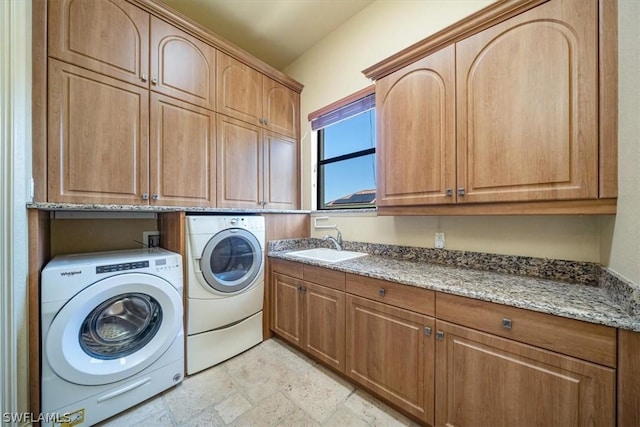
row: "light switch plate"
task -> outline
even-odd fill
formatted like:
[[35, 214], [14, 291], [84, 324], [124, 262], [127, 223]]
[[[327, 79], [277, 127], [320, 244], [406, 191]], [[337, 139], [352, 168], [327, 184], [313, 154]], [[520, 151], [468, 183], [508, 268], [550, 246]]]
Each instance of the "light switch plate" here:
[[435, 239], [434, 244], [435, 248], [441, 249], [445, 248], [445, 233], [441, 232], [437, 232], [436, 234], [435, 232]]

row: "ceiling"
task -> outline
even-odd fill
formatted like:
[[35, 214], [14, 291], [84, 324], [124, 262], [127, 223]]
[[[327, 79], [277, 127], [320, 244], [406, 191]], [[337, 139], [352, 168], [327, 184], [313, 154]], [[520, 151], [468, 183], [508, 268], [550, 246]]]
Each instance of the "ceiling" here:
[[277, 69], [282, 70], [319, 41], [343, 23], [373, 2], [373, 0], [160, 0], [164, 3], [211, 30], [215, 33]]

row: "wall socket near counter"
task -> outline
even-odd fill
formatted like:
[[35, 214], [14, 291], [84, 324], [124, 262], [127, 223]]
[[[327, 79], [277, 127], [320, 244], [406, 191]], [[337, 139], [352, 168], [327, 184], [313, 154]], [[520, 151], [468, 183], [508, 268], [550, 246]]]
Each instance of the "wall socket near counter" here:
[[159, 231], [147, 231], [143, 232], [143, 239], [142, 241], [145, 246], [149, 248], [158, 247], [160, 246], [160, 235]]
[[445, 248], [445, 233], [443, 232], [437, 232], [435, 233], [435, 237], [434, 244], [435, 248], [441, 249]]

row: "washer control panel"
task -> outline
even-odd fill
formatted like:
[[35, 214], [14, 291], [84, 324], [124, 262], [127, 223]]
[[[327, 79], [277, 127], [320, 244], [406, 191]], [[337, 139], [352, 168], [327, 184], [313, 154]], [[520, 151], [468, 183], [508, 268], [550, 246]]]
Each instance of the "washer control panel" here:
[[139, 262], [120, 263], [116, 264], [104, 265], [96, 267], [96, 274], [108, 273], [121, 271], [125, 271], [144, 268], [149, 268], [149, 261], [137, 261]]

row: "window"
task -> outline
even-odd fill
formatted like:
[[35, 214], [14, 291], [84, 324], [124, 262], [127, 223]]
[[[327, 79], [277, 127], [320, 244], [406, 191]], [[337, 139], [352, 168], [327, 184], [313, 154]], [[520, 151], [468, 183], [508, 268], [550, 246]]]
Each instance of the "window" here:
[[312, 121], [312, 129], [318, 131], [317, 202], [317, 209], [346, 209], [374, 207], [376, 194], [375, 167], [375, 96], [371, 87], [323, 109], [324, 113], [316, 116]]

